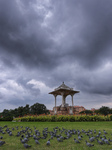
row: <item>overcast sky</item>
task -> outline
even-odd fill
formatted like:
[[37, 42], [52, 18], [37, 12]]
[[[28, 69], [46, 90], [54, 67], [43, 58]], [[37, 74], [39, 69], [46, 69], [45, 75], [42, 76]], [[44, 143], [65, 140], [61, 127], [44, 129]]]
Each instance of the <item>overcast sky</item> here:
[[[74, 95], [74, 105], [84, 106], [86, 109], [99, 108], [102, 106], [107, 106], [112, 108], [112, 0], [9, 0], [0, 0], [0, 112], [4, 109], [12, 109], [29, 104], [30, 106], [37, 102], [43, 104], [45, 104], [48, 109], [52, 109], [54, 106], [54, 96], [47, 93], [52, 91], [64, 82], [68, 86], [80, 91], [79, 94]], [[61, 97], [57, 96], [57, 105], [61, 105]], [[71, 97], [67, 96], [67, 103], [71, 104]]]

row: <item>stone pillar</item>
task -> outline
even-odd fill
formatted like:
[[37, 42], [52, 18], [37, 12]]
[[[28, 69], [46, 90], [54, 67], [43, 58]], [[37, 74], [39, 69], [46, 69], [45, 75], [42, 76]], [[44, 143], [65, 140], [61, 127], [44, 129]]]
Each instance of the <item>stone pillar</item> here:
[[61, 93], [62, 97], [62, 107], [64, 107], [64, 92]]
[[73, 111], [74, 107], [73, 109], [74, 105], [73, 98], [74, 94], [71, 95], [72, 101], [72, 114], [73, 112]]
[[54, 95], [55, 99], [55, 103], [54, 114], [57, 114], [56, 103], [56, 99], [57, 95], [55, 93]]
[[73, 100], [73, 96], [75, 95], [71, 95], [72, 99], [72, 108], [74, 105]]
[[56, 106], [56, 99], [57, 95], [53, 95], [55, 96], [55, 108]]
[[64, 107], [66, 103], [66, 96], [64, 94]]

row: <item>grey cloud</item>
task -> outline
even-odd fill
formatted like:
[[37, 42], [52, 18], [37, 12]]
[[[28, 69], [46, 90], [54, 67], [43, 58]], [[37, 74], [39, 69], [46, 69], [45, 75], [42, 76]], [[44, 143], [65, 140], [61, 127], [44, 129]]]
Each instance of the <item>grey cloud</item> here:
[[9, 68], [13, 68], [13, 70], [16, 66], [16, 63], [15, 65], [13, 61], [12, 60], [12, 59], [4, 57], [1, 57], [1, 61], [2, 61], [4, 66], [8, 66]]
[[[111, 60], [110, 55], [111, 57], [112, 52], [111, 50], [112, 46], [111, 42], [112, 38], [112, 32], [111, 28], [112, 24], [111, 18], [112, 14], [111, 6], [111, 2], [110, 0], [108, 4], [106, 1], [101, 2], [100, 0], [99, 2], [95, 0], [96, 1], [77, 1], [79, 2], [73, 1], [68, 1], [70, 2], [65, 1], [61, 2], [56, 2], [58, 8], [62, 7], [61, 8], [61, 11], [65, 12], [60, 14], [61, 17], [58, 17], [59, 21], [58, 19], [59, 24], [58, 28], [62, 28], [62, 34], [65, 27], [65, 29], [66, 33], [62, 40], [61, 44], [61, 48], [60, 48], [63, 52], [61, 56], [63, 59], [63, 54], [66, 59], [71, 60], [74, 62], [76, 61], [81, 65], [88, 68], [89, 69], [94, 69], [99, 67], [104, 64], [107, 59]], [[56, 9], [56, 15], [57, 17], [57, 13], [58, 9]], [[62, 17], [63, 18], [65, 19], [63, 21]], [[69, 16], [68, 18], [67, 20], [67, 16]]]
[[[32, 84], [27, 84], [30, 80], [34, 79], [40, 81], [44, 83], [48, 86], [52, 88], [59, 86], [63, 81], [69, 86], [81, 91], [79, 98], [83, 104], [87, 102], [93, 100], [90, 100], [89, 94], [95, 95], [98, 103], [100, 104], [105, 101], [103, 99], [101, 102], [100, 95], [107, 96], [112, 95], [112, 86], [111, 77], [112, 73], [111, 69], [112, 59], [111, 61], [112, 51], [112, 43], [111, 45], [112, 37], [112, 29], [111, 31], [112, 23], [112, 8], [111, 10], [112, 1], [108, 0], [108, 2], [104, 0], [96, 0], [92, 1], [88, 0], [83, 1], [81, 0], [65, 0], [47, 1], [26, 0], [13, 1], [11, 0], [9, 4], [6, 0], [1, 0], [0, 3], [0, 68], [0, 83], [7, 83], [7, 79], [11, 79], [20, 84], [24, 91], [27, 91], [24, 97], [24, 101], [19, 100], [25, 104], [28, 96], [29, 96], [29, 102], [34, 98], [39, 97], [41, 101], [47, 104], [51, 102], [52, 100], [49, 101], [49, 96], [41, 95], [40, 89], [34, 89]], [[10, 103], [20, 105], [16, 103], [17, 94], [15, 99], [14, 97]], [[83, 95], [81, 98], [81, 92], [84, 93], [86, 98], [83, 101]], [[111, 64], [106, 70], [105, 65], [109, 63]], [[95, 98], [93, 103], [96, 104]], [[7, 94], [7, 99], [9, 100]]]
[[[1, 24], [0, 23], [1, 28], [0, 32], [1, 36], [0, 41], [1, 52], [4, 51], [6, 51], [10, 57], [14, 55], [15, 55], [15, 57], [19, 58], [20, 62], [18, 63], [22, 63], [26, 65], [27, 66], [43, 66], [43, 65], [48, 67], [49, 66], [53, 67], [51, 65], [56, 63], [55, 62], [53, 58], [56, 57], [51, 53], [49, 53], [49, 49], [52, 49], [53, 42], [50, 37], [50, 33], [47, 32], [47, 30], [41, 27], [41, 20], [42, 18], [38, 14], [38, 12], [34, 12], [34, 11], [32, 8], [30, 11], [30, 4], [29, 7], [28, 5], [29, 9], [24, 6], [29, 11], [24, 14], [24, 9], [22, 13], [19, 8], [19, 7], [15, 1], [13, 4], [11, 2], [7, 7], [7, 1], [1, 1], [1, 8], [2, 6], [1, 13], [2, 15], [0, 16]], [[8, 6], [8, 10], [7, 12], [5, 11]], [[33, 14], [33, 19], [32, 17]], [[35, 15], [35, 19], [34, 17]]]
[[[83, 63], [82, 65], [85, 65], [85, 67], [92, 68], [96, 68], [101, 66], [108, 58], [111, 62], [110, 57], [110, 56], [112, 53], [110, 46], [111, 48], [112, 46], [111, 42], [112, 38], [112, 33], [111, 29], [112, 23], [111, 19], [110, 19], [112, 15], [112, 11], [110, 8], [109, 10], [111, 2], [107, 3], [103, 1], [103, 3], [95, 1], [94, 2], [82, 3], [84, 4], [83, 8], [84, 18], [85, 18], [84, 25], [82, 21], [82, 24], [80, 34], [81, 37], [83, 41], [84, 45], [81, 46], [76, 53], [76, 57], [78, 57], [80, 64]], [[75, 55], [75, 50], [74, 53]]]
[[[112, 46], [111, 43], [112, 36], [111, 27], [112, 22], [110, 18], [112, 13], [110, 6], [111, 0], [109, 3], [103, 2], [103, 3], [95, 1], [93, 2], [86, 1], [84, 2], [71, 1], [69, 2], [65, 1], [61, 2], [55, 2], [54, 8], [52, 4], [53, 18], [52, 16], [49, 25], [50, 30], [41, 26], [43, 16], [39, 14], [32, 9], [32, 5], [29, 5], [29, 1], [27, 2], [21, 1], [23, 7], [22, 8], [24, 11], [24, 6], [27, 11], [23, 16], [17, 3], [7, 6], [9, 10], [13, 10], [9, 13], [3, 10], [2, 14], [5, 14], [3, 19], [1, 15], [1, 24], [3, 21], [3, 30], [1, 30], [1, 40], [1, 46], [10, 54], [12, 54], [19, 58], [20, 62], [30, 67], [39, 67], [43, 68], [47, 67], [52, 68], [58, 65], [64, 59], [73, 63], [76, 61], [81, 65], [83, 65], [89, 69], [95, 68], [99, 67], [103, 63], [105, 59], [110, 59], [111, 52], [110, 47]], [[52, 40], [54, 37], [60, 40], [60, 46], [55, 44], [58, 44]], [[60, 33], [65, 35], [60, 39]], [[6, 1], [4, 1], [4, 5], [2, 6], [6, 7]], [[16, 9], [12, 9], [13, 5], [17, 7]], [[12, 15], [14, 20], [10, 21]], [[36, 5], [36, 1], [31, 2]], [[6, 31], [4, 34], [2, 31]], [[58, 54], [56, 50], [60, 52]], [[103, 61], [101, 60], [103, 56]], [[52, 35], [50, 34], [55, 33]], [[51, 52], [54, 51], [54, 53]]]
[[21, 106], [25, 106], [27, 104], [31, 105], [35, 103], [35, 101], [31, 101], [30, 99], [21, 100], [17, 98], [13, 99], [12, 99], [6, 103], [9, 104], [10, 104], [14, 106], [14, 105], [18, 107]]
[[0, 91], [0, 99], [3, 99], [4, 97], [2, 93]]
[[97, 74], [93, 73], [89, 73], [84, 75], [82, 74], [78, 76], [80, 77], [77, 77], [76, 84], [79, 89], [84, 92], [93, 94], [104, 95], [112, 95], [112, 83], [111, 79], [112, 73], [111, 71], [108, 75], [108, 72], [102, 72]]
[[35, 88], [37, 89], [33, 88], [33, 85], [32, 84], [28, 84], [26, 83], [30, 80], [26, 79], [28, 80], [25, 80], [21, 78], [20, 77], [17, 81], [17, 83], [21, 85], [23, 88], [24, 89], [29, 93], [36, 98], [40, 93], [40, 89], [38, 88], [39, 89]]

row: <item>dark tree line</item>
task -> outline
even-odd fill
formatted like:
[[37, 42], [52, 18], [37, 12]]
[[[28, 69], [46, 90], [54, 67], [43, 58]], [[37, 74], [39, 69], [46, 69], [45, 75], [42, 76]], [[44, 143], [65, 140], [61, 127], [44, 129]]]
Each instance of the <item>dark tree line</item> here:
[[90, 110], [81, 111], [80, 114], [84, 114], [88, 115], [89, 114], [93, 115], [94, 113], [97, 114], [105, 115], [105, 116], [109, 114], [112, 114], [112, 108], [106, 107], [107, 106], [102, 106], [102, 107], [94, 111], [94, 112]]
[[22, 116], [30, 114], [34, 115], [37, 114], [37, 115], [44, 114], [45, 112], [45, 114], [49, 113], [49, 109], [48, 111], [46, 107], [44, 104], [35, 103], [34, 105], [30, 106], [29, 107], [29, 103], [28, 105], [27, 103], [25, 107], [21, 106], [17, 108], [8, 110], [9, 109], [4, 109], [3, 112], [0, 113], [1, 118], [8, 118], [6, 119], [10, 118]]
[[100, 109], [96, 110], [95, 111], [96, 114], [101, 114], [107, 116], [105, 115], [112, 114], [112, 108], [106, 107], [107, 106], [102, 106]]
[[85, 110], [83, 111], [82, 111], [78, 114], [84, 114], [89, 115], [87, 114], [92, 114], [94, 113], [90, 110]]

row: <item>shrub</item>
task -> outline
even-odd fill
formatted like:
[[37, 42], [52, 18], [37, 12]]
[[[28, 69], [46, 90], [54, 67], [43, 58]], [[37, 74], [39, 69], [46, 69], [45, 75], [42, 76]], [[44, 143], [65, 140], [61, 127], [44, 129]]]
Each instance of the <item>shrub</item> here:
[[[86, 121], [112, 121], [112, 115], [108, 116], [95, 115], [93, 116], [85, 115], [81, 116], [67, 115], [51, 115], [53, 116], [47, 115], [42, 115], [38, 116], [29, 116], [19, 117], [12, 120], [19, 122], [20, 121], [26, 122], [29, 121], [46, 122], [44, 121], [53, 122], [62, 122], [60, 121], [64, 122], [68, 121], [72, 122], [79, 121], [77, 122]], [[11, 118], [6, 119], [10, 121], [13, 119]], [[4, 118], [1, 118], [0, 121], [1, 121], [3, 120], [4, 122]]]
[[52, 122], [56, 122], [57, 118], [54, 114], [52, 117], [51, 115], [51, 120]]
[[7, 117], [0, 118], [0, 121], [12, 121], [13, 119], [13, 117], [11, 116]]
[[112, 122], [112, 115], [110, 115], [110, 119]]
[[73, 115], [69, 116], [69, 121], [71, 122], [73, 122], [78, 119], [75, 119], [75, 116], [71, 116]]

